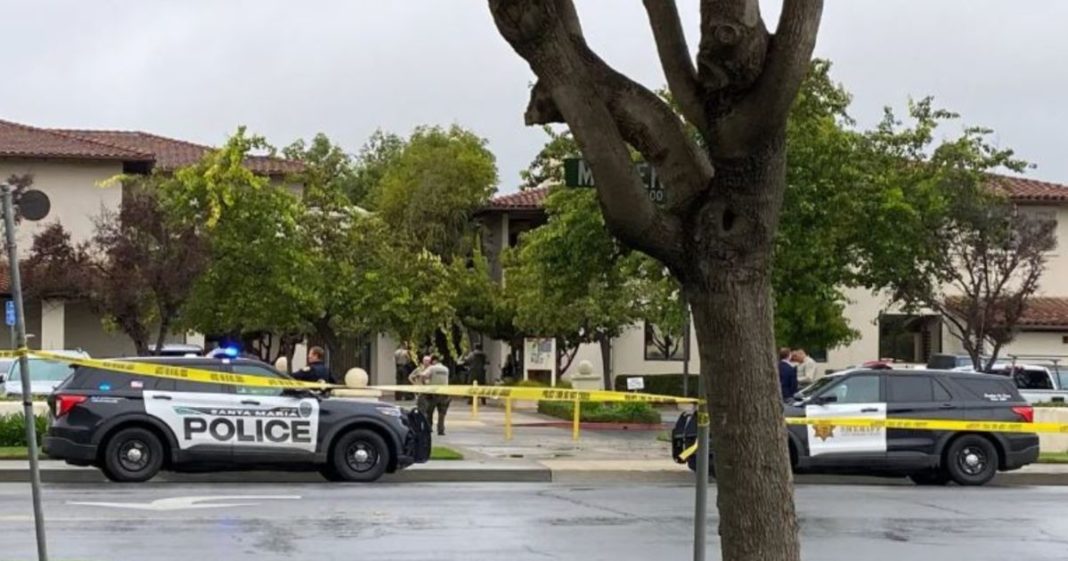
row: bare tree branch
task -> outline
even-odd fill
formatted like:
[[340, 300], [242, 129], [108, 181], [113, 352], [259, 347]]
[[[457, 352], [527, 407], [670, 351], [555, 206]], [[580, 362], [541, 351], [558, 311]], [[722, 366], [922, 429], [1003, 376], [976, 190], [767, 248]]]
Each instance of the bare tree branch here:
[[[669, 262], [682, 257], [668, 254], [669, 247], [677, 251], [680, 233], [677, 219], [669, 215], [672, 209], [686, 206], [693, 198], [707, 189], [712, 176], [712, 168], [708, 159], [686, 133], [679, 118], [652, 92], [614, 70], [589, 49], [581, 35], [571, 0], [489, 0], [500, 33], [531, 66], [539, 80], [533, 91], [526, 118], [529, 123], [556, 122], [565, 117], [584, 155], [589, 161], [599, 184], [598, 193], [607, 223], [614, 233], [627, 243]], [[626, 145], [635, 147], [657, 170], [665, 184], [671, 185], [667, 212], [662, 212], [650, 201], [633, 167]]]
[[[823, 7], [823, 0], [785, 0], [775, 33], [771, 38], [767, 50], [767, 59], [751, 93], [741, 103], [737, 116], [730, 119], [724, 124], [739, 138], [751, 142], [760, 137], [761, 132], [768, 127], [779, 126], [784, 122], [807, 70], [815, 44]], [[748, 119], [755, 119], [764, 126], [756, 126]], [[740, 127], [751, 127], [747, 132]]]
[[709, 125], [704, 104], [704, 97], [691, 56], [678, 12], [675, 0], [644, 0], [644, 5], [647, 12], [660, 60], [668, 85], [685, 118], [707, 137]]

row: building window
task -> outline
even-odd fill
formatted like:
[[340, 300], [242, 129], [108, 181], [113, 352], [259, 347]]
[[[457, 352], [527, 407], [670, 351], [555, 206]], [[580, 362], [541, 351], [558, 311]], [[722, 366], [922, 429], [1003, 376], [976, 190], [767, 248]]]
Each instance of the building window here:
[[905, 362], [926, 363], [931, 354], [940, 353], [942, 348], [941, 331], [941, 320], [936, 316], [911, 315], [903, 314], [882, 314], [879, 319], [879, 356], [870, 359], [892, 359]]
[[675, 360], [680, 361], [684, 360], [684, 353], [683, 342], [681, 337], [674, 336], [663, 333], [658, 327], [651, 323], [645, 322], [644, 329], [645, 351], [645, 360]]

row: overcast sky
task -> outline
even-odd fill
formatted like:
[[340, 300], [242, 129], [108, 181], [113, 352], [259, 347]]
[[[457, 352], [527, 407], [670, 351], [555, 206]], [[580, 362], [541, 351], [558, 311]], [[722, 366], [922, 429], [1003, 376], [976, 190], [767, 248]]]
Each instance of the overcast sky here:
[[[484, 0], [234, 0], [24, 1], [0, 0], [5, 26], [0, 38], [0, 118], [41, 126], [135, 129], [216, 145], [242, 123], [279, 146], [321, 131], [354, 152], [377, 127], [404, 134], [419, 123], [461, 124], [488, 138], [500, 165], [501, 191], [515, 190], [519, 170], [526, 166], [544, 140], [540, 130], [524, 128], [522, 118], [532, 73], [497, 34]], [[879, 119], [884, 104], [902, 108], [909, 97], [935, 96], [937, 104], [961, 112], [966, 122], [995, 128], [998, 142], [1039, 166], [1029, 175], [1068, 184], [1068, 38], [1068, 0], [828, 0], [816, 54], [834, 61], [833, 75], [856, 96], [852, 113], [865, 126]], [[576, 0], [591, 44], [608, 62], [653, 88], [664, 82], [639, 0]], [[680, 0], [692, 47], [697, 44], [697, 0]], [[762, 0], [765, 20], [772, 26], [778, 13], [778, 0]]]

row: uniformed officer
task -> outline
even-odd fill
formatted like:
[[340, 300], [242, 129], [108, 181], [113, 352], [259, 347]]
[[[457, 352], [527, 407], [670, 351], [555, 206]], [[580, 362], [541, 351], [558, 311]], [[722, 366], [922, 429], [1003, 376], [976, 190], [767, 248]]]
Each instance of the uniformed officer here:
[[332, 375], [324, 362], [325, 352], [321, 347], [313, 346], [308, 350], [307, 359], [307, 366], [298, 371], [293, 373], [294, 378], [302, 381], [313, 382], [317, 382], [322, 381], [328, 383], [332, 383], [333, 379]]

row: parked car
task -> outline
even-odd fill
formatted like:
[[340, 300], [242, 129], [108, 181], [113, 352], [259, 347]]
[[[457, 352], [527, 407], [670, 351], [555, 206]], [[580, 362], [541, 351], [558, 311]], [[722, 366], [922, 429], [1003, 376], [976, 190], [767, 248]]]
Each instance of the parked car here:
[[1068, 399], [1068, 390], [1061, 386], [1059, 378], [1048, 367], [1030, 364], [1015, 364], [1005, 363], [996, 365], [987, 372], [1011, 378], [1022, 396], [1030, 403], [1044, 403], [1048, 402], [1063, 403]]
[[[1015, 470], [1038, 460], [1039, 438], [1033, 433], [897, 429], [791, 424], [788, 428], [788, 442], [792, 467], [797, 473], [836, 473], [866, 475], [907, 476], [918, 485], [943, 485], [952, 481], [962, 485], [981, 485], [990, 481], [998, 471]], [[960, 372], [880, 369], [876, 370], [855, 370], [822, 378], [798, 394], [793, 402], [785, 405], [785, 416], [796, 418], [829, 418], [838, 417], [884, 419], [892, 418], [1012, 422], [1033, 423], [1033, 409], [1006, 376]], [[672, 433], [672, 452], [677, 462], [681, 453], [696, 440], [696, 424], [692, 412], [681, 415]], [[695, 470], [694, 456], [686, 461]]]
[[[31, 394], [37, 396], [47, 396], [72, 373], [70, 363], [61, 362], [32, 356], [29, 359], [29, 371], [31, 379]], [[3, 359], [0, 363], [0, 396], [13, 395], [22, 395], [22, 382], [19, 361], [15, 359]], [[78, 358], [90, 358], [89, 354], [79, 350], [59, 350], [47, 352]]]
[[200, 356], [204, 354], [204, 350], [202, 346], [189, 344], [169, 343], [163, 345], [159, 352], [156, 351], [156, 344], [149, 345], [150, 354], [157, 356]]
[[[113, 481], [148, 481], [162, 469], [175, 471], [272, 470], [317, 470], [328, 480], [369, 482], [414, 464], [428, 461], [431, 449], [430, 427], [422, 413], [388, 404], [333, 396], [328, 392], [258, 386], [238, 386], [153, 376], [81, 366], [49, 398], [50, 426], [43, 445], [48, 455], [72, 464], [97, 466]], [[125, 360], [287, 380], [288, 376], [263, 363], [242, 358], [172, 357], [121, 359]]]

